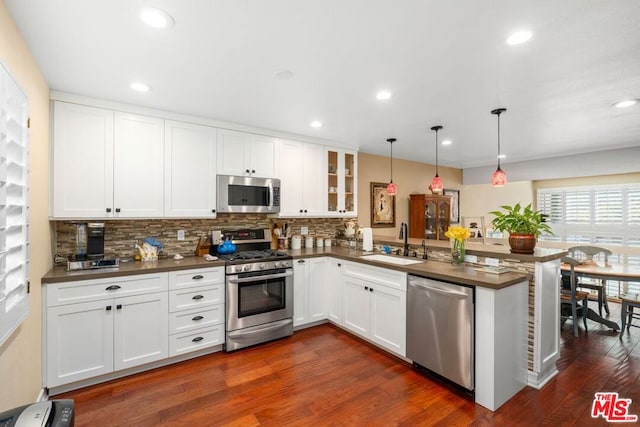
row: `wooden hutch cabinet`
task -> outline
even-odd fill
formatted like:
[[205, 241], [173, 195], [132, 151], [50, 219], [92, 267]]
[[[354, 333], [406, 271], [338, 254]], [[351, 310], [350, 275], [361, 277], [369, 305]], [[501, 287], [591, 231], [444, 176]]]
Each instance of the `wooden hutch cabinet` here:
[[448, 240], [444, 233], [447, 231], [450, 224], [451, 196], [438, 195], [432, 194], [410, 194], [409, 221], [409, 237], [414, 238], [421, 238], [440, 240]]

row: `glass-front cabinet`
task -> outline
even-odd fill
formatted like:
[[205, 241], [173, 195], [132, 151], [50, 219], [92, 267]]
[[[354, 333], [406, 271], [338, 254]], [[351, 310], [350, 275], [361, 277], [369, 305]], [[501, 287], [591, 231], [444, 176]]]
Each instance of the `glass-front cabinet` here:
[[451, 207], [451, 196], [418, 194], [410, 194], [410, 208], [409, 237], [424, 239], [447, 240], [445, 233], [450, 225]]
[[330, 148], [325, 149], [327, 161], [327, 179], [326, 183], [327, 199], [327, 210], [329, 214], [334, 214], [344, 216], [352, 216], [357, 214], [357, 182], [356, 178], [357, 164], [357, 156], [355, 151]]

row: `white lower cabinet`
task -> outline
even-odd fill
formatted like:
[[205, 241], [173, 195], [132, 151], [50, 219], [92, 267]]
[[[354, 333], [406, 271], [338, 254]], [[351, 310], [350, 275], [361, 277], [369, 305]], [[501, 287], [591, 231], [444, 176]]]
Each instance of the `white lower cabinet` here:
[[225, 339], [225, 284], [224, 267], [216, 267], [212, 268], [184, 270], [169, 273], [169, 356], [175, 356], [217, 345], [223, 344]]
[[43, 287], [43, 363], [44, 367], [43, 380], [46, 387], [53, 388], [124, 370], [149, 363], [223, 344], [225, 335], [225, 314], [224, 267], [207, 268], [99, 279], [48, 284]]
[[350, 262], [345, 262], [343, 293], [343, 326], [348, 329], [401, 356], [406, 357], [406, 273]]
[[[168, 314], [167, 275], [163, 273], [137, 276], [135, 280], [128, 281], [122, 278], [111, 280], [103, 279], [46, 285], [47, 301], [45, 331], [46, 387], [53, 387], [166, 358], [168, 354]], [[105, 290], [92, 300], [85, 301], [91, 297], [82, 296], [83, 284], [94, 290], [98, 288]], [[138, 283], [154, 284], [153, 291], [136, 295]], [[50, 295], [62, 295], [73, 301], [74, 288], [79, 296], [76, 303], [63, 303], [64, 299], [56, 298]]]
[[327, 319], [326, 288], [326, 279], [325, 274], [326, 258], [321, 257], [317, 258], [312, 258], [298, 259], [294, 261], [293, 269], [294, 275], [294, 327], [303, 325], [318, 321]]
[[168, 298], [166, 292], [160, 292], [151, 294], [119, 298], [114, 300], [115, 305], [114, 326], [114, 370], [121, 370], [166, 358], [168, 354], [168, 335], [167, 306]]
[[327, 258], [327, 276], [325, 281], [326, 285], [327, 316], [330, 321], [339, 325], [343, 325], [343, 296], [345, 279], [344, 276], [344, 261], [336, 258]]

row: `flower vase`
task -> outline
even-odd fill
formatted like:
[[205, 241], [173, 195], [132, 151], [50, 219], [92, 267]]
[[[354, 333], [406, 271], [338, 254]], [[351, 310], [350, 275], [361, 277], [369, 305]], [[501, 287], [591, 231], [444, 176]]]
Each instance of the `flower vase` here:
[[459, 239], [453, 239], [453, 245], [451, 253], [452, 261], [453, 264], [460, 264], [464, 263], [465, 257], [465, 240]]

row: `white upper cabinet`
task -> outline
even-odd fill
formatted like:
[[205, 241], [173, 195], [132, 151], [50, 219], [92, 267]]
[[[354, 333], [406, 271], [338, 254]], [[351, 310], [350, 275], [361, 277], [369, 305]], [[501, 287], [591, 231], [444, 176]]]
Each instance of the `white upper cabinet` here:
[[326, 191], [327, 209], [328, 213], [340, 216], [357, 216], [357, 152], [350, 150], [338, 149], [327, 147], [325, 150], [327, 161], [327, 168], [325, 172], [327, 177]]
[[216, 201], [216, 129], [211, 127], [203, 126], [180, 122], [165, 121], [165, 182], [164, 187], [165, 196], [164, 217], [215, 217]]
[[164, 206], [164, 120], [152, 117], [116, 112], [114, 127], [114, 217], [162, 217]]
[[324, 190], [323, 180], [324, 176], [324, 151], [323, 146], [284, 140], [280, 142], [280, 157], [282, 164], [280, 176], [281, 182], [281, 207], [280, 216], [306, 216], [321, 215], [326, 213], [323, 196]]
[[53, 179], [52, 189], [53, 209], [52, 215], [56, 218], [109, 218], [162, 217], [164, 194], [164, 120], [156, 118], [123, 113], [97, 108], [61, 102], [56, 102], [54, 106]]
[[277, 139], [270, 137], [223, 129], [218, 129], [217, 146], [217, 174], [224, 175], [249, 176], [272, 178], [279, 176], [279, 164], [277, 154]]
[[54, 103], [52, 167], [53, 176], [52, 189], [52, 217], [63, 218], [99, 218], [108, 216], [107, 209], [113, 208], [113, 147], [114, 115], [113, 111], [62, 102]]

